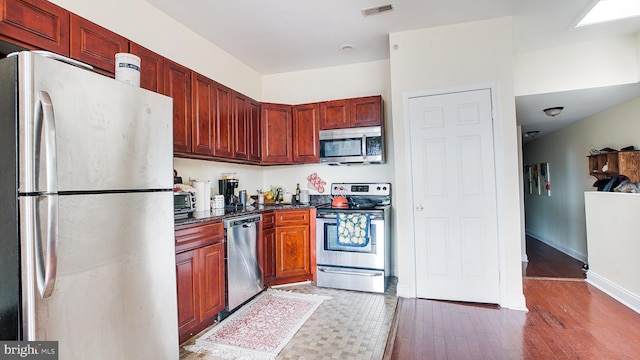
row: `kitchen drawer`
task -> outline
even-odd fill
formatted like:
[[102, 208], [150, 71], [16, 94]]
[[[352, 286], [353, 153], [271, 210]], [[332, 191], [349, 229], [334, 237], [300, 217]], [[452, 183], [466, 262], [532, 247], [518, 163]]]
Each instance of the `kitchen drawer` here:
[[310, 214], [308, 209], [304, 209], [302, 210], [284, 210], [275, 212], [276, 222], [277, 226], [305, 225], [309, 224]]
[[189, 227], [179, 229], [175, 231], [176, 253], [180, 253], [189, 250], [201, 247], [223, 241], [224, 237], [224, 230], [222, 222], [218, 221], [219, 222], [209, 223], [202, 225], [196, 225]]
[[264, 213], [262, 214], [263, 218], [263, 229], [273, 228], [275, 225], [275, 213], [273, 212], [267, 212], [269, 213]]

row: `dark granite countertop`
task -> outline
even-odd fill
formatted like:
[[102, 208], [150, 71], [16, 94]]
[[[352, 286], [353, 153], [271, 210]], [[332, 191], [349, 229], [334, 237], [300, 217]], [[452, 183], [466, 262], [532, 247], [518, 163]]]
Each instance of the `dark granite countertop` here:
[[305, 209], [314, 208], [323, 203], [313, 203], [309, 204], [277, 204], [259, 205], [255, 207], [251, 206], [247, 206], [244, 208], [239, 208], [231, 210], [227, 209], [214, 209], [211, 211], [197, 211], [187, 218], [179, 219], [175, 219], [175, 225], [176, 229], [197, 224], [223, 220], [229, 218], [253, 214], [258, 214], [269, 211], [291, 209]]

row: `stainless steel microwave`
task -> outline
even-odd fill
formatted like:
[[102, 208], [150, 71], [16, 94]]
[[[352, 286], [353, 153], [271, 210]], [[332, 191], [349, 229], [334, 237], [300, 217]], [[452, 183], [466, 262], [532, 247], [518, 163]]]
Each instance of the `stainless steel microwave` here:
[[382, 126], [374, 126], [370, 127], [363, 127], [323, 130], [319, 131], [320, 149], [320, 162], [324, 163], [335, 164], [362, 163], [384, 163], [384, 136]]

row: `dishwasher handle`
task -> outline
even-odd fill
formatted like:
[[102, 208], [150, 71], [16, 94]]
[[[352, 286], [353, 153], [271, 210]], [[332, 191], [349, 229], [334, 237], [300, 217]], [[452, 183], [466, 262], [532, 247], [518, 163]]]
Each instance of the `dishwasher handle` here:
[[253, 224], [262, 221], [262, 215], [258, 214], [258, 215], [254, 214], [250, 215], [228, 218], [230, 219], [223, 220], [223, 225], [225, 229], [233, 227], [240, 226], [247, 228], [253, 226]]

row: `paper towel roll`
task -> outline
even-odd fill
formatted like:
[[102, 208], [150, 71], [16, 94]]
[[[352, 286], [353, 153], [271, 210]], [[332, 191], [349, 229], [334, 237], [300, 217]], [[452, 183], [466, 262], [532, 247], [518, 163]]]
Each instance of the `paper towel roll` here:
[[209, 211], [210, 209], [211, 180], [193, 180], [191, 185], [195, 188], [196, 207], [196, 211]]
[[116, 65], [115, 72], [115, 79], [119, 81], [127, 83], [133, 86], [140, 87], [140, 71], [141, 59], [137, 56], [133, 54], [127, 53], [117, 53], [115, 56], [115, 61]]

